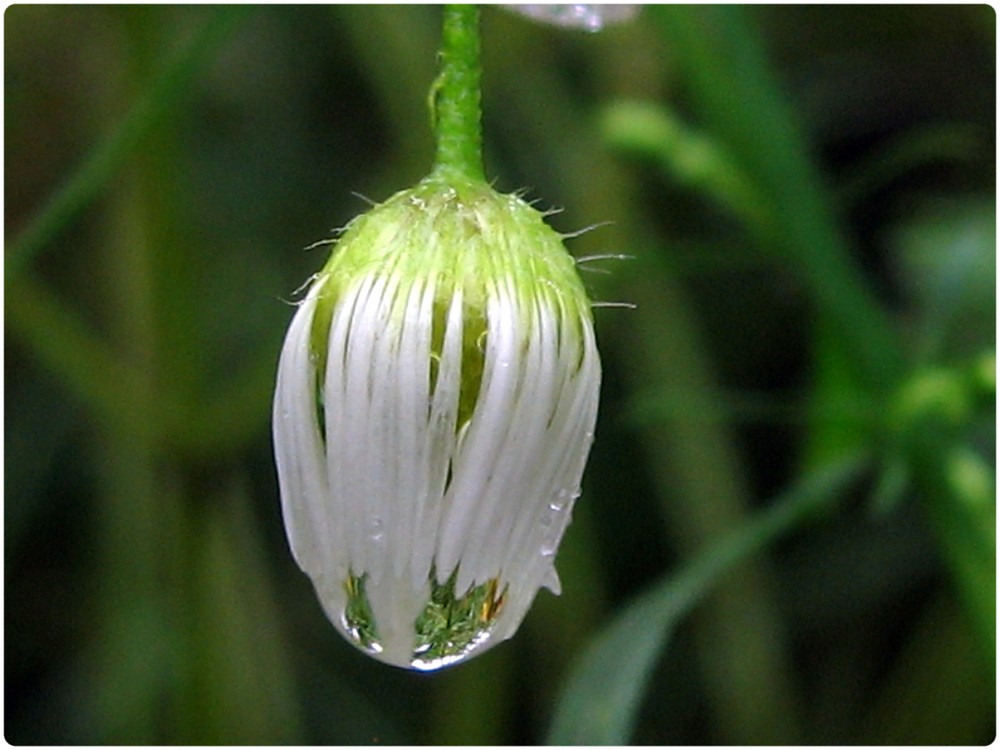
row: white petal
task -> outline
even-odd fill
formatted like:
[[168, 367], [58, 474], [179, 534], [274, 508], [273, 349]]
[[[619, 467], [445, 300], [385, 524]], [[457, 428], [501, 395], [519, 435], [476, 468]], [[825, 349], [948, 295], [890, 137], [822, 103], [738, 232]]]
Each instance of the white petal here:
[[317, 417], [316, 368], [310, 349], [310, 340], [313, 317], [323, 284], [321, 279], [315, 283], [294, 316], [284, 343], [279, 362], [273, 417], [274, 442], [283, 514], [290, 545], [296, 560], [302, 569], [314, 577], [333, 570], [328, 549], [328, 538], [333, 531], [324, 512], [324, 499], [329, 497], [323, 444]]
[[461, 386], [461, 366], [463, 335], [463, 295], [460, 287], [455, 292], [448, 312], [434, 390], [431, 400], [428, 426], [430, 437], [426, 459], [428, 467], [428, 482], [426, 500], [418, 507], [411, 570], [414, 587], [426, 581], [434, 559], [443, 509], [445, 491], [457, 440], [456, 427]]
[[[478, 518], [493, 518], [497, 501], [496, 463], [503, 455], [502, 449], [512, 422], [508, 417], [513, 406], [517, 388], [521, 344], [507, 290], [498, 288], [492, 295], [506, 295], [506, 301], [490, 304], [487, 310], [487, 354], [477, 402], [474, 413], [452, 463], [453, 479], [444, 500], [445, 505], [437, 556], [437, 573], [439, 582], [443, 583], [454, 571], [468, 545], [471, 528]], [[460, 568], [456, 588], [460, 594], [473, 583], [475, 556], [470, 556], [468, 563]], [[508, 478], [500, 476], [501, 483]]]

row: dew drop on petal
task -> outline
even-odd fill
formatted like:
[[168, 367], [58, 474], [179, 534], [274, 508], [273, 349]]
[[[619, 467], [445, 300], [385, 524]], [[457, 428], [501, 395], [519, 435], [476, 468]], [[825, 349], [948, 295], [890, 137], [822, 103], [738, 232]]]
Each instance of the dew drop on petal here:
[[340, 618], [343, 634], [358, 648], [379, 660], [401, 667], [424, 671], [433, 671], [459, 662], [483, 649], [492, 637], [494, 627], [507, 601], [507, 585], [501, 589], [498, 579], [493, 578], [480, 585], [473, 585], [460, 597], [454, 593], [455, 574], [443, 584], [437, 584], [433, 571], [430, 577], [430, 599], [412, 623], [412, 645], [401, 654], [383, 642], [367, 590], [368, 576], [350, 574], [344, 584], [348, 600]]

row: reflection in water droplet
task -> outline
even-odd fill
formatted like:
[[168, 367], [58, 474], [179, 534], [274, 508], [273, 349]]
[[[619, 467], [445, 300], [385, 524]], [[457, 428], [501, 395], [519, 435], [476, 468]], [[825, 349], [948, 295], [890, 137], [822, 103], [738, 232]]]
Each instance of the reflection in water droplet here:
[[365, 589], [367, 576], [358, 577], [349, 572], [348, 578], [343, 585], [347, 594], [347, 604], [343, 613], [342, 621], [345, 631], [354, 641], [359, 646], [370, 653], [377, 654], [382, 650], [374, 624], [374, 619]]
[[408, 658], [398, 659], [387, 655], [380, 639], [378, 628], [366, 591], [368, 575], [356, 576], [351, 572], [343, 585], [347, 595], [347, 603], [341, 619], [344, 634], [359, 648], [371, 655], [393, 665], [424, 671], [432, 671], [458, 662], [482, 648], [490, 639], [493, 627], [506, 602], [507, 585], [501, 591], [499, 582], [495, 577], [478, 586], [472, 586], [462, 597], [455, 596], [454, 589], [457, 571], [443, 584], [438, 584], [433, 570], [430, 577], [430, 599], [413, 624], [413, 646]]

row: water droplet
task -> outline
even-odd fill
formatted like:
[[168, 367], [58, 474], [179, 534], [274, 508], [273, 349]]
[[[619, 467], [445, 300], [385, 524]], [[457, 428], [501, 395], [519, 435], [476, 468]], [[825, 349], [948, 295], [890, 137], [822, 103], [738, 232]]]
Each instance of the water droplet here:
[[579, 497], [579, 492], [566, 489], [562, 489], [558, 493], [555, 499], [549, 502], [549, 509], [556, 512], [561, 512], [573, 501]]
[[470, 587], [462, 597], [454, 593], [455, 574], [445, 584], [437, 584], [433, 570], [430, 577], [430, 599], [412, 624], [412, 645], [408, 649], [404, 640], [401, 649], [398, 642], [387, 647], [380, 637], [378, 622], [367, 593], [367, 575], [358, 576], [350, 575], [343, 586], [349, 598], [340, 619], [342, 634], [362, 651], [382, 661], [396, 666], [423, 671], [432, 671], [458, 662], [483, 649], [490, 640], [494, 626], [507, 601], [507, 586], [501, 591], [498, 579], [491, 579], [482, 584]]

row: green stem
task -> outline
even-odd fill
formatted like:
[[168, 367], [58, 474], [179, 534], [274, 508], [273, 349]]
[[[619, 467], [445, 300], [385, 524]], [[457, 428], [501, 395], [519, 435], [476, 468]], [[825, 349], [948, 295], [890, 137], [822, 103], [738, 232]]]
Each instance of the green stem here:
[[437, 149], [435, 169], [453, 171], [473, 179], [484, 179], [480, 114], [480, 44], [478, 26], [479, 11], [475, 5], [446, 5], [444, 9], [442, 39], [440, 55], [441, 71], [432, 88], [431, 105], [437, 142]]

